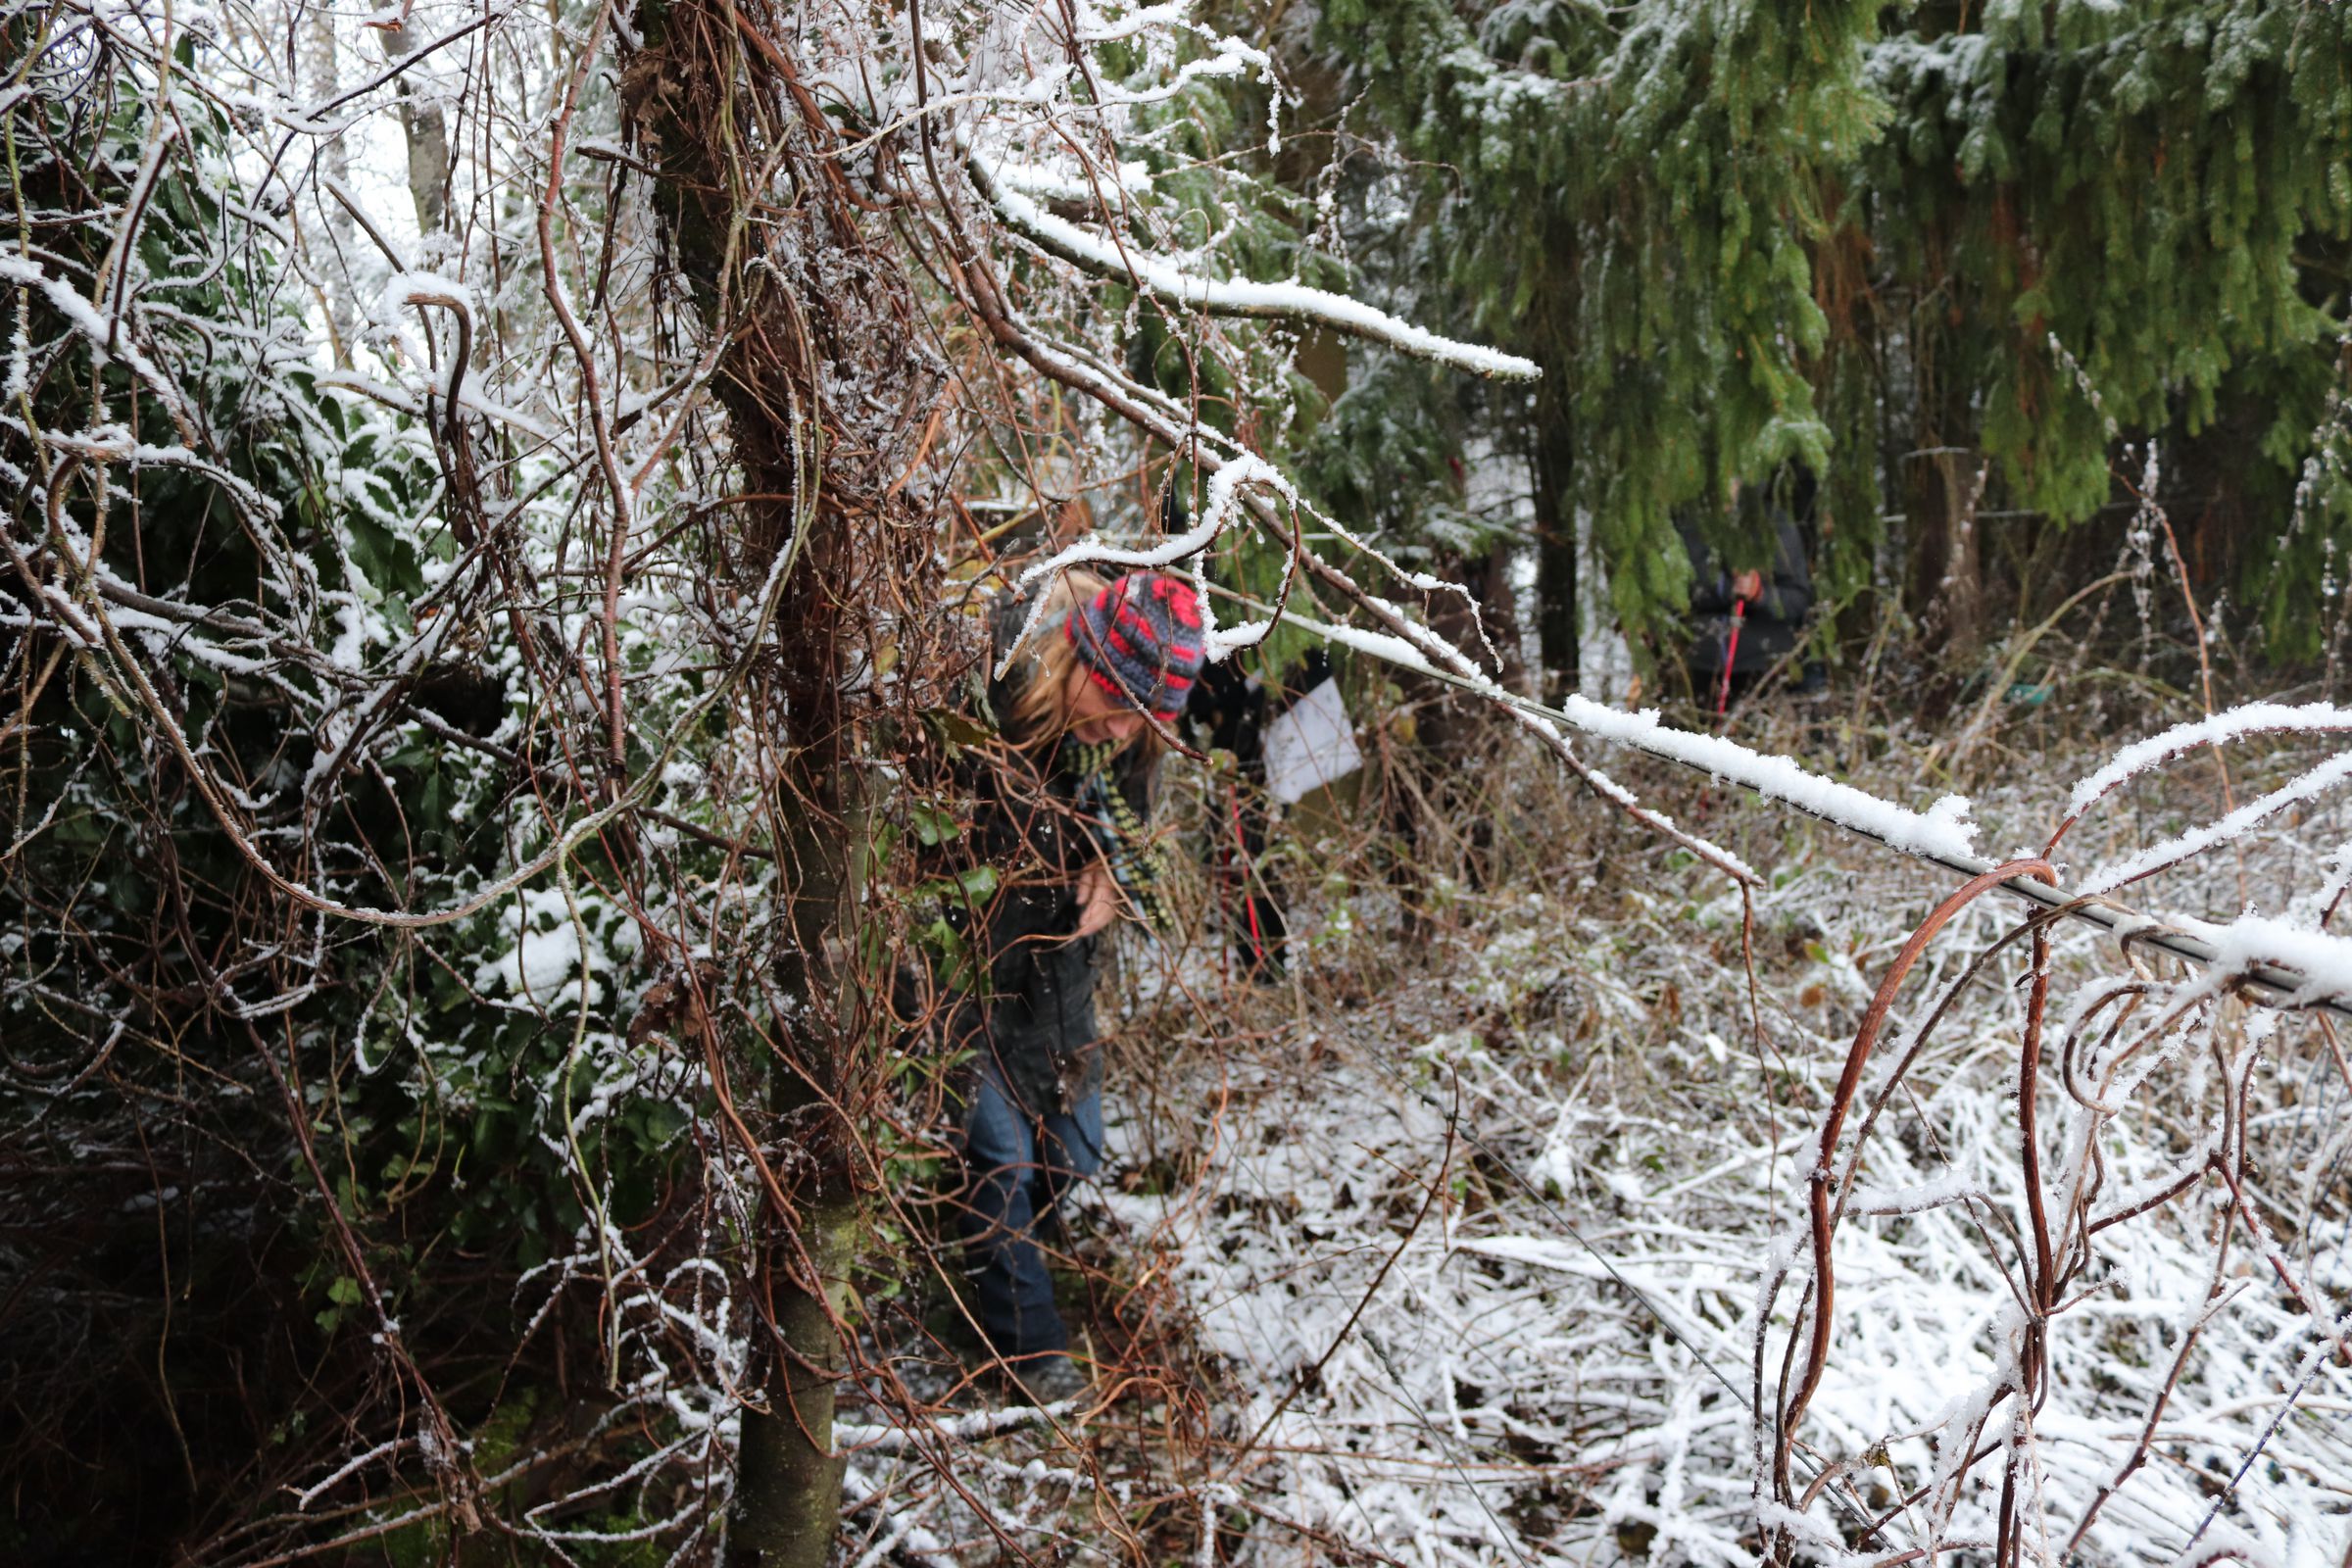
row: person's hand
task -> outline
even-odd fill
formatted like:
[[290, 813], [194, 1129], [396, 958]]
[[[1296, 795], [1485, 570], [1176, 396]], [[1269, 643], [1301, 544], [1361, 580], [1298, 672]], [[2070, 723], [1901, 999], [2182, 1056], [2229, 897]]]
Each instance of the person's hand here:
[[1111, 925], [1118, 915], [1119, 896], [1115, 881], [1103, 863], [1097, 860], [1087, 864], [1080, 874], [1076, 886], [1079, 908], [1078, 918], [1073, 935], [1079, 937], [1093, 936]]
[[1736, 599], [1752, 603], [1760, 597], [1763, 585], [1760, 571], [1752, 569], [1738, 573], [1732, 580], [1732, 593]]

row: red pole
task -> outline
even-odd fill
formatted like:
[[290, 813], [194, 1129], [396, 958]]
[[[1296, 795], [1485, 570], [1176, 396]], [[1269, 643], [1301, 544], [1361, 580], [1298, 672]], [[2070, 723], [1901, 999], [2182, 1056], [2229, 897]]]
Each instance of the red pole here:
[[1264, 942], [1250, 887], [1253, 871], [1247, 847], [1236, 786], [1230, 792], [1238, 857], [1242, 867], [1241, 894], [1252, 946], [1252, 967], [1262, 964], [1264, 957]]
[[1737, 649], [1743, 620], [1745, 604], [1744, 599], [1736, 599], [1730, 623], [1724, 666], [1720, 680], [1716, 712], [1719, 718], [1726, 713]]

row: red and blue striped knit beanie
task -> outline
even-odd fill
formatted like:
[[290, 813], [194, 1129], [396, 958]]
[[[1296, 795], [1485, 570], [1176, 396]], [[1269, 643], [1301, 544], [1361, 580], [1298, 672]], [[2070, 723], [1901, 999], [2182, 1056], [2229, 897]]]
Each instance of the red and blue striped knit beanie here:
[[1181, 712], [1204, 659], [1205, 632], [1201, 609], [1194, 586], [1161, 572], [1136, 572], [1112, 582], [1068, 616], [1067, 631], [1081, 662], [1098, 686], [1122, 702], [1166, 722]]

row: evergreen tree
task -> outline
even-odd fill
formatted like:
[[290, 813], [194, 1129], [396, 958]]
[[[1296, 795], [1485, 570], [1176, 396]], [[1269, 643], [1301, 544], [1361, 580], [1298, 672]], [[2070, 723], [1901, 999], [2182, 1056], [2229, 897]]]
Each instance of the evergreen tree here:
[[1827, 437], [1805, 363], [1827, 343], [1828, 321], [1813, 294], [1806, 242], [1821, 230], [1823, 183], [1855, 156], [1881, 115], [1861, 73], [1878, 7], [1656, 3], [1616, 11], [1563, 4], [1502, 4], [1465, 11], [1430, 0], [1392, 5], [1344, 0], [1328, 9], [1320, 37], [1353, 66], [1383, 125], [1431, 170], [1414, 216], [1444, 281], [1471, 301], [1474, 325], [1545, 367], [1535, 416], [1544, 665], [1574, 673], [1573, 626], [1556, 609], [1572, 588], [1577, 514], [1586, 514], [1610, 571], [1612, 607], [1631, 630], [1653, 629], [1683, 602], [1690, 568], [1671, 522], [1675, 509], [1698, 503], [1723, 512], [1731, 480], [1797, 457], [1826, 462]]
[[2347, 545], [2340, 338], [2352, 152], [2346, 17], [2341, 9], [2245, 0], [1796, 8], [1664, 0], [1614, 11], [1561, 4], [1374, 5], [1339, 0], [1316, 35], [1364, 91], [1353, 124], [1391, 135], [1425, 171], [1405, 223], [1419, 244], [1389, 279], [1458, 289], [1476, 325], [1546, 366], [1529, 440], [1539, 492], [1539, 616], [1547, 667], [1571, 667], [1574, 518], [1588, 515], [1621, 623], [1638, 637], [1663, 632], [1682, 604], [1687, 567], [1668, 519], [1688, 508], [1732, 565], [1761, 564], [1771, 546], [1725, 504], [1731, 479], [1768, 479], [1798, 459], [1818, 483], [1810, 529], [1827, 600], [1845, 605], [1885, 581], [1934, 644], [1965, 665], [2000, 602], [2024, 612], [2055, 599], [2036, 578], [2072, 549], [2070, 529], [2106, 509], [2128, 512], [2151, 443], [2208, 588], [2235, 569], [2281, 655], [2311, 654], [2330, 613], [2319, 600]]
[[[2069, 527], [2130, 498], [2114, 476], [2142, 477], [2122, 445], [2161, 439], [2177, 450], [2228, 418], [2247, 439], [2213, 457], [2214, 486], [2240, 499], [2231, 520], [2257, 537], [2241, 555], [2281, 653], [2311, 653], [2320, 631], [2318, 561], [2341, 548], [2344, 491], [2325, 480], [2298, 505], [2289, 491], [2328, 420], [2343, 309], [2342, 245], [2352, 225], [2352, 25], [2342, 9], [2242, 0], [2162, 0], [2134, 5], [1924, 5], [1870, 54], [1870, 79], [1890, 117], [1854, 171], [1818, 265], [1838, 329], [1822, 376], [1862, 378], [1871, 395], [1841, 397], [1838, 444], [1857, 453], [1884, 442], [1882, 466], [1840, 463], [1828, 511], [1841, 520], [1869, 518], [1887, 495], [1906, 515], [1911, 603], [1965, 655], [1978, 642], [1984, 530], [1968, 510], [2030, 514], [2011, 548], [2022, 559], [2041, 529]], [[1833, 581], [1849, 592], [1867, 580], [1869, 529], [1847, 527], [1833, 550]], [[2018, 599], [2054, 603], [2049, 584], [2010, 584]]]

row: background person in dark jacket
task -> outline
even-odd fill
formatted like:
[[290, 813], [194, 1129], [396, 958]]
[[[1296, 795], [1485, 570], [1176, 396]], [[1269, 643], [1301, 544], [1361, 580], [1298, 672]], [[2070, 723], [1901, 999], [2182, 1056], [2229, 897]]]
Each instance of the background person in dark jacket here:
[[1247, 978], [1263, 982], [1280, 978], [1286, 967], [1287, 921], [1265, 859], [1271, 813], [1267, 786], [1266, 728], [1286, 708], [1331, 676], [1327, 656], [1317, 647], [1293, 665], [1281, 681], [1272, 685], [1245, 672], [1236, 659], [1205, 667], [1195, 687], [1187, 715], [1198, 744], [1234, 755], [1238, 776], [1227, 780], [1220, 802], [1213, 802], [1207, 844], [1214, 888], [1231, 943]]
[[[1757, 544], [1770, 540], [1770, 570], [1754, 566], [1729, 571], [1707, 542], [1695, 518], [1684, 516], [1676, 524], [1693, 570], [1691, 601], [1693, 630], [1686, 658], [1694, 696], [1710, 710], [1722, 706], [1728, 665], [1730, 700], [1737, 700], [1796, 650], [1815, 596], [1802, 535], [1788, 512], [1752, 487], [1735, 491], [1743, 535]], [[1802, 672], [1807, 690], [1814, 689], [1819, 670], [1810, 665]]]
[[[1122, 912], [1157, 919], [1156, 853], [1144, 834], [1157, 747], [1145, 714], [1168, 723], [1180, 713], [1203, 663], [1204, 622], [1194, 587], [1165, 573], [1135, 573], [1107, 584], [1074, 571], [1054, 587], [1026, 646], [985, 697], [998, 736], [977, 780], [974, 845], [999, 879], [976, 922], [987, 990], [959, 1006], [955, 1036], [973, 1051], [974, 1077], [964, 1126], [965, 1195], [959, 1219], [981, 1326], [1011, 1376], [1040, 1403], [1074, 1396], [1086, 1384], [1074, 1365], [1038, 1237], [1069, 1184], [1099, 1169], [1102, 1146], [1102, 1070], [1094, 1000], [1102, 935]], [[1034, 605], [1010, 600], [992, 615], [992, 670], [1013, 645]]]

